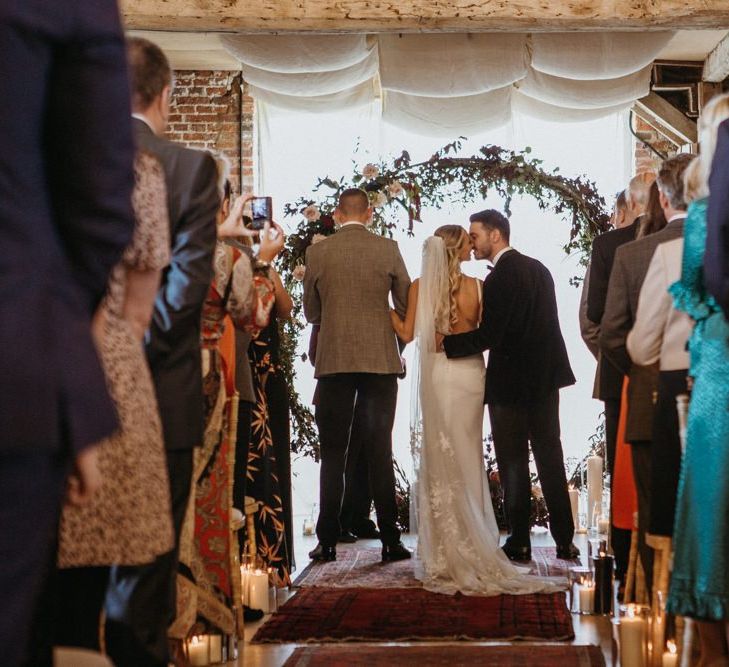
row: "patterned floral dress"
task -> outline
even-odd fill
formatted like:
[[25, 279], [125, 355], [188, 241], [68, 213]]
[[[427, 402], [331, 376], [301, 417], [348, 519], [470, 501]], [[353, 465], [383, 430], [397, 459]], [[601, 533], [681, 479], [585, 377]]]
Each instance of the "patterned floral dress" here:
[[268, 278], [252, 274], [251, 261], [238, 250], [219, 241], [214, 256], [214, 278], [203, 308], [202, 325], [203, 380], [206, 422], [203, 447], [195, 451], [193, 477], [193, 491], [182, 531], [178, 580], [178, 616], [170, 630], [171, 638], [185, 638], [198, 622], [208, 629], [216, 629], [227, 634], [242, 632], [236, 612], [239, 607], [233, 578], [239, 575], [236, 565], [238, 543], [230, 528], [235, 448], [229, 437], [230, 400], [234, 383], [225, 381], [234, 371], [234, 366], [222, 357], [219, 346], [227, 318], [238, 328], [257, 331], [267, 325], [274, 300], [274, 285]]
[[156, 159], [142, 152], [135, 161], [136, 186], [132, 195], [136, 224], [132, 241], [112, 273], [103, 306], [106, 316], [100, 354], [109, 390], [117, 408], [121, 427], [115, 435], [103, 441], [100, 446], [99, 464], [103, 479], [102, 486], [89, 503], [79, 507], [65, 505], [59, 535], [58, 563], [61, 568], [112, 565], [137, 565], [150, 562], [173, 547], [173, 537], [168, 478], [162, 432], [154, 388], [142, 345], [123, 315], [128, 271], [162, 270], [170, 261], [170, 246], [166, 191], [163, 171]]
[[729, 325], [717, 303], [706, 291], [703, 278], [703, 259], [706, 242], [706, 217], [707, 199], [690, 204], [684, 230], [684, 247], [681, 279], [670, 288], [677, 309], [687, 312], [696, 323], [689, 345], [691, 361], [690, 374], [694, 381], [689, 408], [686, 447], [681, 467], [674, 530], [674, 564], [667, 606], [668, 612], [704, 620], [725, 621], [729, 618]]
[[249, 357], [252, 364], [256, 403], [253, 409], [251, 436], [247, 470], [247, 495], [262, 503], [256, 520], [258, 557], [266, 567], [274, 570], [275, 583], [279, 586], [289, 586], [293, 561], [290, 488], [291, 482], [288, 391], [279, 364], [279, 335], [278, 324], [273, 317], [271, 323], [253, 339], [249, 348]]

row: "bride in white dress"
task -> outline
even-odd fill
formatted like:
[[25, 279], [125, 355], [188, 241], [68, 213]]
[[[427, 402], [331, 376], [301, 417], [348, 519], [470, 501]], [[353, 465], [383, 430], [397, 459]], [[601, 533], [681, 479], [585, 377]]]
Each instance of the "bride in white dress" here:
[[416, 574], [426, 589], [439, 593], [485, 595], [549, 592], [564, 589], [564, 581], [528, 575], [528, 568], [519, 568], [508, 559], [499, 546], [499, 532], [492, 505], [483, 455], [483, 404], [486, 370], [482, 354], [460, 359], [448, 359], [445, 354], [436, 352], [436, 334], [455, 334], [477, 329], [480, 320], [482, 284], [480, 280], [462, 274], [460, 264], [470, 258], [472, 246], [466, 230], [456, 224], [439, 227], [424, 243], [421, 277], [410, 287], [409, 304], [404, 321], [392, 310], [393, 327], [403, 343], [417, 339], [419, 361], [416, 365], [418, 391], [414, 395], [413, 425], [418, 443], [415, 450], [418, 539]]

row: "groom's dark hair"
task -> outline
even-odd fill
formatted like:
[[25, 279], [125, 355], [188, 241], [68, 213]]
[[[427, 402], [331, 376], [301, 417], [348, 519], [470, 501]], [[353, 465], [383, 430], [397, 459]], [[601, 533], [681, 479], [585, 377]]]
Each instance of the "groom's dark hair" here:
[[506, 242], [508, 243], [510, 238], [510, 224], [507, 218], [501, 213], [494, 209], [488, 209], [472, 214], [468, 220], [472, 223], [479, 223], [488, 229], [494, 229], [499, 231]]

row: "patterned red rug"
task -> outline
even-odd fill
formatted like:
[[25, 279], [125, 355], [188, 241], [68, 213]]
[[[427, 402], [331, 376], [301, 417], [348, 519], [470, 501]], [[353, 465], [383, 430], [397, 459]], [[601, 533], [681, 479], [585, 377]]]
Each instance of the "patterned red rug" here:
[[[293, 587], [306, 587], [317, 586], [350, 588], [354, 587], [377, 588], [419, 588], [422, 584], [414, 577], [414, 564], [412, 560], [383, 564], [379, 547], [340, 546], [337, 551], [337, 561], [322, 563], [312, 561], [295, 580]], [[536, 547], [532, 550], [533, 558], [531, 563], [532, 573], [541, 576], [567, 576], [567, 570], [576, 565], [578, 561], [566, 561], [557, 559], [555, 547]]]
[[[395, 664], [401, 667], [449, 667], [454, 665], [468, 667], [486, 666], [501, 667], [533, 667], [536, 663], [541, 667], [605, 667], [602, 651], [597, 646], [563, 646], [541, 645], [537, 649], [534, 645], [490, 646], [359, 646], [355, 647], [338, 645], [337, 646], [305, 647], [296, 649], [283, 667], [351, 667], [390, 666]], [[535, 660], [535, 649], [539, 654]]]
[[280, 608], [255, 634], [252, 643], [434, 640], [468, 640], [495, 639], [568, 640], [574, 637], [571, 616], [567, 608], [565, 593], [484, 597], [436, 594], [417, 588], [374, 589], [358, 588], [313, 588], [303, 588]]

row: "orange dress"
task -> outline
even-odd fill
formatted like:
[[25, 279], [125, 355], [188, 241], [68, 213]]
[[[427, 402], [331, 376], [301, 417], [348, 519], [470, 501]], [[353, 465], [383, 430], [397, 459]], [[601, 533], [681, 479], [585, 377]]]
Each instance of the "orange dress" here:
[[622, 393], [621, 406], [616, 443], [616, 457], [612, 483], [612, 524], [617, 528], [632, 530], [634, 526], [633, 516], [637, 509], [637, 495], [633, 473], [631, 447], [625, 440], [628, 402], [627, 391], [629, 379], [625, 377]]

